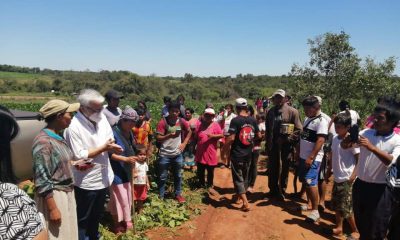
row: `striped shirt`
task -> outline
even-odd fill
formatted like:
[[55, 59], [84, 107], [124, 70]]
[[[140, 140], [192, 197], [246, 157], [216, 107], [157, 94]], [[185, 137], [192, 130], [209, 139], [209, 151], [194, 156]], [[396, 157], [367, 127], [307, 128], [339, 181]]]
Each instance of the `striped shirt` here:
[[136, 144], [138, 144], [143, 145], [147, 147], [149, 144], [149, 136], [150, 138], [153, 134], [153, 131], [148, 121], [143, 121], [142, 125], [140, 127], [136, 127], [132, 128], [133, 134], [134, 132], [134, 137]]
[[52, 190], [55, 189], [68, 192], [73, 190], [73, 180], [70, 160], [73, 160], [73, 154], [66, 142], [62, 137], [47, 129], [43, 129], [35, 138], [33, 142], [32, 152], [34, 164], [33, 166], [34, 170], [34, 179], [36, 191], [40, 196], [44, 197], [48, 195], [52, 196]]

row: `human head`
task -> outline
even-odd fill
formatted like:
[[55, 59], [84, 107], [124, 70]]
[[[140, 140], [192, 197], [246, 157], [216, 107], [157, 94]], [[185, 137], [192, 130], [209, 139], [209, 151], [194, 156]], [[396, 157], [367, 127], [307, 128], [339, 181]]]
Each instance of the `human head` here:
[[265, 113], [263, 112], [259, 113], [256, 115], [257, 122], [258, 120], [259, 124], [261, 122], [265, 122], [266, 116], [265, 118]]
[[[139, 156], [145, 156], [143, 157], [147, 156], [147, 150], [145, 146], [141, 144], [137, 145], [136, 146], [136, 155]], [[138, 162], [140, 162], [141, 163], [146, 161], [146, 159], [140, 158], [139, 157]]]
[[286, 94], [284, 90], [280, 89], [276, 90], [272, 95], [271, 98], [274, 105], [275, 106], [282, 106], [285, 102], [285, 98]]
[[183, 105], [185, 101], [185, 99], [183, 95], [181, 93], [179, 96], [178, 94], [177, 101], [182, 105]]
[[56, 99], [48, 101], [45, 105], [43, 105], [39, 111], [41, 115], [45, 120], [46, 124], [52, 124], [59, 129], [56, 130], [62, 130], [66, 128], [70, 125], [72, 117], [73, 117], [72, 113], [78, 111], [80, 107], [80, 103], [76, 103], [70, 104], [62, 100], [61, 100]]
[[138, 101], [137, 104], [138, 108], [142, 108], [146, 110], [147, 110], [147, 106], [145, 102], [146, 101]]
[[90, 121], [94, 122], [98, 122], [100, 121], [102, 117], [103, 103], [105, 99], [98, 91], [91, 89], [85, 89], [80, 92], [80, 93], [77, 98], [77, 99], [80, 104], [80, 110]]
[[186, 120], [190, 120], [191, 119], [194, 112], [193, 108], [187, 107], [185, 110], [185, 118]]
[[105, 95], [105, 98], [109, 107], [113, 108], [117, 108], [119, 106], [120, 100], [121, 99], [124, 97], [123, 94], [113, 89], [111, 89], [107, 91]]
[[393, 99], [389, 100], [382, 104], [380, 104], [375, 107], [373, 115], [374, 115], [374, 128], [379, 132], [387, 132], [393, 130], [394, 127], [396, 127], [400, 119], [399, 105], [400, 105], [398, 102]]
[[211, 123], [213, 120], [215, 116], [215, 113], [214, 109], [210, 108], [209, 108], [205, 109], [205, 110], [203, 114], [203, 121], [207, 123]]
[[247, 113], [248, 107], [247, 100], [243, 98], [237, 98], [235, 101], [236, 112], [239, 113], [242, 111], [246, 111]]
[[315, 96], [307, 96], [302, 102], [302, 106], [303, 104], [305, 115], [308, 117], [315, 117], [318, 113], [320, 110], [320, 106], [318, 100]]
[[164, 96], [163, 99], [163, 101], [165, 105], [169, 105], [170, 104], [172, 100], [171, 97], [167, 96]]
[[346, 109], [348, 110], [350, 109], [350, 105], [348, 101], [344, 100], [341, 100], [339, 103], [339, 108], [341, 111], [345, 111]]
[[11, 152], [11, 148], [10, 144], [13, 139], [17, 136], [20, 130], [15, 118], [11, 112], [5, 107], [0, 105], [0, 120], [1, 124], [0, 133], [0, 182], [16, 183], [17, 179], [13, 171], [12, 167]]
[[169, 115], [167, 116], [174, 120], [178, 118], [180, 114], [180, 103], [176, 101], [171, 102], [168, 106], [168, 109]]
[[137, 113], [132, 107], [128, 106], [126, 106], [124, 110], [123, 110], [118, 123], [122, 131], [126, 132], [130, 132], [133, 127], [134, 127], [136, 122], [138, 121], [139, 117]]
[[144, 121], [146, 116], [145, 117], [146, 113], [145, 110], [142, 108], [139, 108], [135, 109], [139, 117], [137, 123], [141, 123], [140, 124]]
[[248, 105], [248, 111], [250, 116], [254, 116], [255, 112], [254, 107], [252, 105]]
[[230, 115], [233, 111], [233, 105], [231, 104], [226, 104], [225, 107], [226, 112], [227, 110], [228, 115]]
[[206, 102], [205, 109], [207, 108], [211, 108], [214, 109], [214, 107], [213, 103], [208, 102], [207, 104]]
[[351, 117], [349, 113], [347, 112], [337, 114], [334, 118], [334, 124], [336, 133], [341, 137], [344, 137], [350, 129], [351, 125]]

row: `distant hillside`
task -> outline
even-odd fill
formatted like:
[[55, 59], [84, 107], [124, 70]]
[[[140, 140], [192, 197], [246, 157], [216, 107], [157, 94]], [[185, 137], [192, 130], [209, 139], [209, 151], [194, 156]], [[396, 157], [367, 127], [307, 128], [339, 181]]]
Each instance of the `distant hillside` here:
[[205, 101], [227, 100], [240, 96], [252, 99], [263, 96], [268, 96], [277, 88], [288, 88], [290, 83], [287, 77], [283, 76], [254, 76], [250, 74], [243, 75], [239, 74], [234, 77], [197, 77], [188, 73], [183, 77], [173, 77], [143, 76], [127, 71], [103, 71], [99, 72], [81, 71], [65, 71], [4, 65], [0, 65], [0, 93], [50, 93], [52, 90], [61, 95], [70, 95], [84, 88], [93, 88], [101, 92], [105, 92], [108, 88], [113, 88], [122, 92], [132, 100], [143, 99], [147, 101], [160, 101], [164, 95], [176, 96], [182, 94], [189, 99]]

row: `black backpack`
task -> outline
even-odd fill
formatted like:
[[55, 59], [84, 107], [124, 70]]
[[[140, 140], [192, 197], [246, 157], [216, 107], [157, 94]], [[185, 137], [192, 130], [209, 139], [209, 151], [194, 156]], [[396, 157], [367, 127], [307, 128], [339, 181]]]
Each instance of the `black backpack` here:
[[395, 201], [400, 202], [400, 156], [399, 156], [396, 161], [396, 162], [390, 165], [386, 172], [386, 179], [387, 185], [393, 196], [395, 200]]

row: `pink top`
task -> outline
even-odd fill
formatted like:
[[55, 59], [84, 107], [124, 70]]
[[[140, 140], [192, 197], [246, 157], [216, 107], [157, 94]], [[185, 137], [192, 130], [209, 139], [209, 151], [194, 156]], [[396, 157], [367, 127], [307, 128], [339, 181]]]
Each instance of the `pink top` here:
[[221, 128], [218, 123], [212, 122], [207, 128], [203, 123], [199, 125], [198, 129], [196, 129], [197, 146], [196, 150], [195, 161], [205, 165], [214, 166], [218, 164], [217, 153], [217, 146], [218, 138], [209, 138], [206, 134], [222, 134], [223, 132]]

